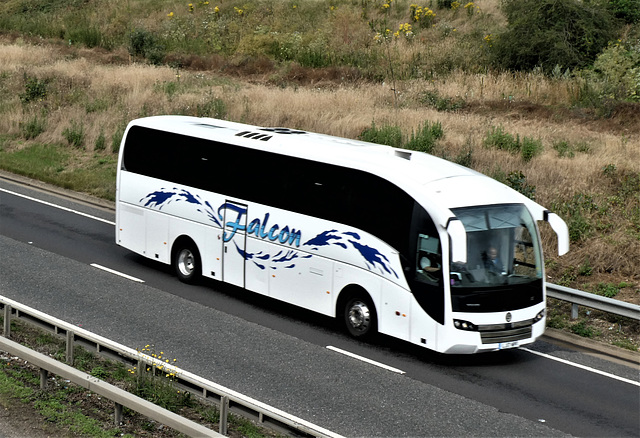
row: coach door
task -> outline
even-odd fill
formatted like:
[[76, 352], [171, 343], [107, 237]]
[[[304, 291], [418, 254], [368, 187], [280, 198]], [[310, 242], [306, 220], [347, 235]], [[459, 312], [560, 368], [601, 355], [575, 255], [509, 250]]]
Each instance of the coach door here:
[[222, 262], [222, 281], [245, 288], [245, 256], [247, 213], [247, 206], [232, 201], [228, 201], [223, 205], [224, 229], [223, 235]]

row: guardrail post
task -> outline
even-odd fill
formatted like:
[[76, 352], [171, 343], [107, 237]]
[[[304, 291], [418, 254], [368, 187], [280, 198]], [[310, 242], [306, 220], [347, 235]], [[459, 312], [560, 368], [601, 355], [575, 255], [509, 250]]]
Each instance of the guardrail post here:
[[219, 432], [220, 434], [227, 435], [227, 426], [229, 406], [229, 396], [222, 396], [220, 402], [220, 409]]
[[114, 414], [115, 426], [118, 427], [122, 423], [123, 419], [123, 405], [119, 403], [115, 402], [115, 410]]
[[71, 330], [67, 330], [66, 341], [66, 360], [67, 364], [72, 365], [73, 365], [74, 359], [74, 334]]
[[572, 303], [571, 312], [571, 319], [577, 319], [578, 317], [578, 304]]
[[42, 390], [46, 389], [47, 384], [48, 372], [46, 369], [42, 368], [40, 368], [40, 387]]
[[3, 336], [7, 338], [10, 338], [11, 333], [10, 332], [11, 310], [11, 306], [7, 304], [5, 304], [4, 309], [4, 323]]

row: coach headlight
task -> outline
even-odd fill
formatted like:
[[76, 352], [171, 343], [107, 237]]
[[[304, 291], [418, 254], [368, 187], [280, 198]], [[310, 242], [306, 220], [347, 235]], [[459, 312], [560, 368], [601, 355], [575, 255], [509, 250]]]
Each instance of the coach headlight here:
[[454, 320], [454, 326], [458, 329], [468, 331], [477, 331], [477, 326], [467, 321], [459, 320]]
[[533, 321], [534, 324], [538, 322], [544, 318], [545, 314], [545, 309], [543, 309], [537, 314]]

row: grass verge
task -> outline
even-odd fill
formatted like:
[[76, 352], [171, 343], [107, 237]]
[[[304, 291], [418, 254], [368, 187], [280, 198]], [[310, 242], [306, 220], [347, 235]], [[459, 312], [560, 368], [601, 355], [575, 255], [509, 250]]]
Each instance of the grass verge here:
[[[126, 408], [124, 410], [124, 422], [118, 426], [114, 425], [114, 403], [92, 392], [56, 376], [49, 376], [47, 389], [40, 389], [39, 369], [17, 358], [0, 351], [0, 404], [4, 409], [19, 412], [27, 411], [33, 413], [18, 432], [30, 437], [40, 431], [42, 435], [96, 437], [133, 436], [176, 437], [184, 435]], [[87, 351], [77, 346], [74, 353], [74, 366], [78, 369], [126, 390], [214, 430], [218, 431], [219, 411], [215, 406], [201, 402], [189, 393], [177, 390], [162, 376], [154, 377], [147, 373], [133, 374], [121, 363], [109, 360]], [[19, 321], [11, 321], [12, 340], [59, 360], [64, 360], [65, 346], [62, 340], [40, 329]], [[278, 436], [275, 432], [259, 427], [249, 420], [241, 417], [229, 415], [228, 437], [271, 437]]]

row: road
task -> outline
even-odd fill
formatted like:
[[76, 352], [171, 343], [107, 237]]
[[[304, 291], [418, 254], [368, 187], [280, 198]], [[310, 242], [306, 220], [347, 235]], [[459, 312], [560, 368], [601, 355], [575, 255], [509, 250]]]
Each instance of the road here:
[[[170, 268], [144, 259], [114, 244], [113, 212], [0, 179], [0, 294], [133, 348], [151, 344], [177, 360], [182, 368], [340, 434], [356, 436], [640, 436], [640, 392], [637, 369], [541, 341], [527, 348], [473, 356], [442, 356], [384, 336], [366, 344], [347, 337], [331, 319], [209, 280], [193, 287], [182, 284], [172, 274]], [[403, 371], [399, 374], [330, 350], [326, 346], [333, 346]], [[145, 281], [141, 284], [96, 268], [90, 265], [94, 263]]]

